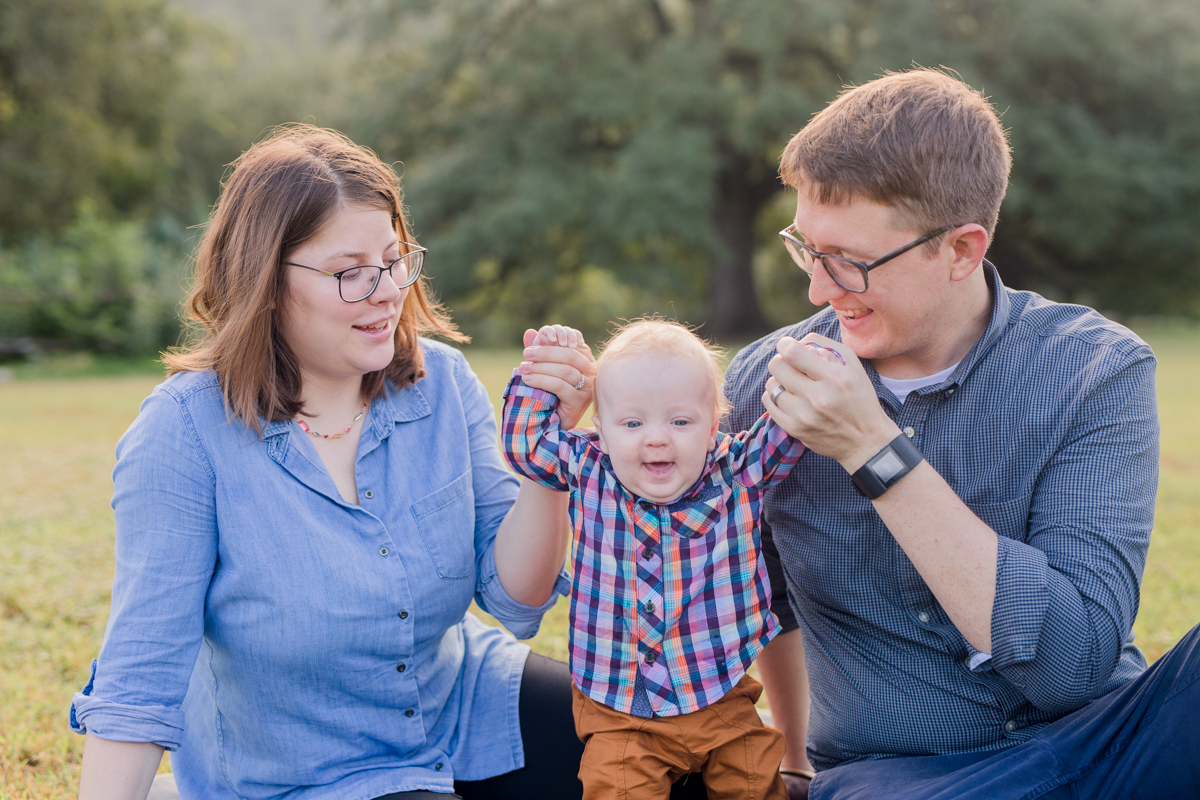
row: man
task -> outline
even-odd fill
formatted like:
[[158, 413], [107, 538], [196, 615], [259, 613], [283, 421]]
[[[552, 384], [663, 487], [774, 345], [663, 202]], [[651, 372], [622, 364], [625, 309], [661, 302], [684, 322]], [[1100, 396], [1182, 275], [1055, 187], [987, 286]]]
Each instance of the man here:
[[[796, 655], [804, 652], [813, 703], [807, 754], [818, 771], [811, 797], [1179, 797], [1200, 795], [1200, 728], [1184, 710], [1200, 702], [1200, 634], [1196, 629], [1150, 670], [1131, 633], [1153, 517], [1159, 451], [1153, 353], [1137, 336], [1093, 311], [1006, 289], [985, 256], [1007, 185], [1010, 160], [1006, 137], [992, 106], [969, 86], [938, 71], [893, 74], [845, 92], [793, 138], [782, 156], [781, 175], [799, 193], [795, 223], [780, 234], [795, 259], [811, 276], [810, 301], [830, 308], [744, 348], [727, 370], [732, 429], [744, 428], [766, 406], [776, 420], [813, 450], [766, 499], [764, 537], [787, 581], [773, 587], [785, 632], [759, 659], [769, 697], [803, 696]], [[806, 340], [837, 349], [847, 364], [830, 364], [801, 345]]]

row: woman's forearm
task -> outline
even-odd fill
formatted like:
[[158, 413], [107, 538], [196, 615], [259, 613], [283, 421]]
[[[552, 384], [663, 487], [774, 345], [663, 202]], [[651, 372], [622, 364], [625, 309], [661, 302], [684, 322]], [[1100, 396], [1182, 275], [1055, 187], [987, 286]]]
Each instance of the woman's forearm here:
[[80, 787], [80, 800], [145, 800], [161, 761], [164, 747], [151, 743], [136, 743], [112, 741], [89, 734], [85, 738]]
[[524, 478], [517, 499], [501, 524], [495, 540], [495, 559], [498, 576], [506, 592], [517, 602], [534, 606], [540, 605], [549, 599], [565, 559], [569, 541], [569, 529], [567, 513], [569, 494], [548, 489]]

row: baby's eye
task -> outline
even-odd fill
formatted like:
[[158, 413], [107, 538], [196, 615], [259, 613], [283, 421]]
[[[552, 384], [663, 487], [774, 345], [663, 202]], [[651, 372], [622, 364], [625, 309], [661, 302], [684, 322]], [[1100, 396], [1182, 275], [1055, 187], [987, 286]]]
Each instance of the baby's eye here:
[[624, 423], [624, 427], [631, 429], [635, 429], [641, 426], [642, 422], [634, 420], [636, 421], [628, 421]]
[[688, 425], [690, 421], [685, 419], [680, 419], [678, 420], [673, 420], [672, 423], [675, 426], [680, 427], [684, 427]]

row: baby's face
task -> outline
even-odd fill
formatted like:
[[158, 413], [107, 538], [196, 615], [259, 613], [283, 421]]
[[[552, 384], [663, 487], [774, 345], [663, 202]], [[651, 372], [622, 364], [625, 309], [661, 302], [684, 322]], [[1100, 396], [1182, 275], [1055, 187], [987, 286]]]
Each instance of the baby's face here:
[[594, 418], [602, 448], [609, 457], [617, 477], [627, 489], [643, 498], [658, 503], [669, 503], [679, 498], [700, 476], [708, 453], [714, 445], [719, 421], [716, 414], [715, 387], [711, 374], [700, 364], [685, 357], [645, 352], [620, 356], [605, 364], [597, 398], [597, 414]]

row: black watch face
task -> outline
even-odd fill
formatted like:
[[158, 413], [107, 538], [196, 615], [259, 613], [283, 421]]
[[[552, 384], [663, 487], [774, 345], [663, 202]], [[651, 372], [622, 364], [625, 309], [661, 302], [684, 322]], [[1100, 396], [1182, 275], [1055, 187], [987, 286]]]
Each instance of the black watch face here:
[[888, 448], [885, 452], [880, 454], [871, 464], [871, 470], [885, 486], [894, 478], [905, 471], [906, 465], [892, 449]]

